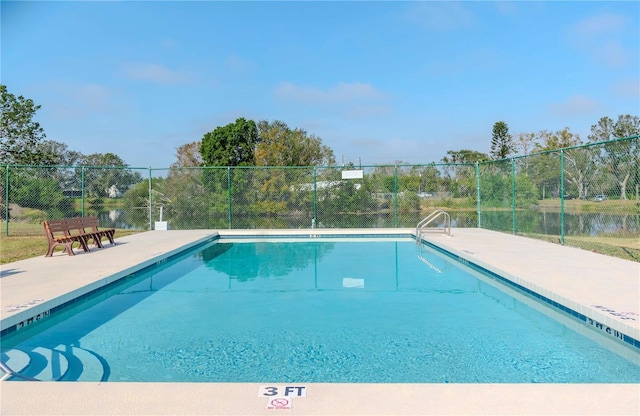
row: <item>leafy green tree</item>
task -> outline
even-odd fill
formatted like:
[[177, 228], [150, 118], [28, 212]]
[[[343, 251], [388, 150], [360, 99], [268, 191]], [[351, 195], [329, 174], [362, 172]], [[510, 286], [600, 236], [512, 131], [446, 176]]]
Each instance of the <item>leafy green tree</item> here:
[[203, 169], [203, 182], [206, 188], [212, 193], [208, 212], [215, 212], [218, 217], [227, 210], [227, 199], [231, 198], [232, 204], [240, 206], [241, 202], [246, 200], [245, 191], [247, 173], [234, 170], [233, 175], [231, 171], [219, 167], [253, 166], [255, 149], [259, 139], [257, 126], [254, 121], [239, 118], [234, 122], [222, 127], [218, 127], [213, 131], [205, 134], [200, 144], [200, 153], [202, 157], [204, 166], [216, 168]]
[[107, 153], [103, 154], [97, 153], [83, 157], [81, 162], [84, 166], [84, 179], [85, 189], [89, 197], [103, 197], [108, 196], [108, 191], [111, 186], [115, 185], [119, 191], [123, 193], [132, 185], [138, 182], [142, 179], [140, 173], [132, 171], [124, 161], [118, 156], [112, 153]]
[[47, 176], [35, 174], [30, 167], [29, 169], [18, 169], [12, 173], [12, 185], [10, 188], [10, 200], [22, 207], [42, 209], [48, 209], [56, 207], [61, 204], [63, 200], [63, 196], [56, 180]]
[[460, 166], [463, 164], [470, 164], [490, 160], [487, 154], [472, 150], [463, 149], [457, 151], [451, 150], [447, 151], [447, 155], [440, 160], [446, 165], [443, 166], [444, 176], [441, 182], [443, 188], [451, 191], [453, 197], [467, 197], [474, 194], [475, 184], [475, 171], [473, 167], [465, 166]]
[[[581, 141], [579, 135], [572, 133], [567, 126], [564, 129], [553, 132], [546, 130], [542, 130], [536, 134], [533, 140], [533, 150], [537, 153], [533, 156], [525, 158], [525, 173], [535, 185], [539, 191], [539, 198], [544, 199], [550, 196], [560, 197], [561, 184], [559, 180], [561, 161], [560, 149], [580, 145]], [[574, 193], [580, 188], [584, 188], [587, 184], [586, 180], [587, 176], [582, 173], [586, 162], [580, 152], [576, 151], [564, 151], [566, 179], [573, 183]]]
[[255, 149], [259, 141], [258, 130], [254, 121], [242, 118], [238, 118], [235, 122], [222, 127], [217, 127], [214, 131], [206, 133], [203, 138], [200, 145], [200, 150], [205, 166], [249, 166], [254, 165], [254, 157]]
[[487, 154], [472, 150], [464, 149], [460, 150], [448, 150], [446, 156], [441, 159], [442, 163], [450, 164], [465, 163], [474, 163], [489, 160], [489, 156]]
[[613, 178], [617, 184], [621, 199], [627, 200], [627, 190], [630, 180], [634, 181], [637, 186], [640, 174], [638, 171], [638, 165], [640, 161], [638, 144], [638, 140], [622, 140], [610, 141], [617, 138], [624, 138], [634, 136], [640, 134], [640, 118], [637, 116], [625, 115], [619, 115], [615, 123], [610, 117], [602, 117], [596, 124], [591, 127], [591, 133], [588, 139], [593, 142], [611, 141], [603, 145], [603, 150], [598, 156], [598, 160], [605, 169], [605, 172]]
[[507, 124], [503, 121], [498, 121], [493, 125], [492, 135], [490, 155], [495, 159], [503, 159], [507, 157], [515, 151], [515, 146]]
[[44, 155], [44, 159], [49, 161], [49, 164], [54, 165], [69, 166], [76, 165], [82, 162], [83, 158], [85, 157], [82, 153], [75, 151], [69, 149], [67, 144], [53, 140], [46, 140], [39, 142], [36, 146], [36, 153]]
[[260, 166], [323, 166], [335, 164], [334, 152], [327, 146], [322, 144], [322, 139], [313, 135], [309, 135], [304, 129], [290, 129], [284, 122], [276, 120], [272, 122], [264, 121], [258, 122], [259, 140], [255, 154], [255, 165]]
[[6, 85], [0, 85], [0, 164], [52, 164], [53, 160], [38, 146], [46, 137], [43, 128], [33, 120], [36, 113], [42, 106], [36, 105], [33, 101], [22, 96], [17, 97], [8, 91]]
[[539, 131], [534, 148], [538, 151], [547, 151], [560, 149], [580, 145], [582, 142], [579, 135], [572, 133], [568, 127], [553, 133], [546, 130]]

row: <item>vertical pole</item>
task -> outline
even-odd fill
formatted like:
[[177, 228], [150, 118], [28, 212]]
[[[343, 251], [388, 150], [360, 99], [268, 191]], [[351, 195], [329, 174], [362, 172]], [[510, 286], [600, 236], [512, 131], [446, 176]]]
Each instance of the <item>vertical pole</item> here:
[[232, 211], [231, 198], [231, 168], [227, 166], [227, 170], [228, 176], [227, 174], [228, 196], [228, 228], [231, 229], [232, 227], [232, 214], [231, 209]]
[[84, 217], [85, 215], [85, 196], [86, 198], [85, 191], [85, 166], [82, 166], [81, 171], [81, 216]]
[[481, 204], [480, 180], [480, 173], [479, 162], [476, 162], [475, 165], [476, 187], [477, 209], [477, 227], [482, 229]]
[[313, 211], [312, 228], [315, 228], [317, 223], [317, 173], [315, 165], [313, 168]]
[[564, 199], [565, 191], [564, 184], [565, 180], [564, 175], [564, 151], [560, 149], [560, 195], [561, 193], [560, 200], [560, 218], [561, 222], [560, 227], [560, 242], [563, 246], [565, 243], [565, 197]]
[[5, 235], [9, 237], [9, 221], [10, 219], [9, 214], [10, 216], [9, 209], [9, 182], [10, 184], [9, 177], [9, 165], [6, 165], [5, 186]]
[[149, 213], [148, 211], [149, 221], [148, 230], [153, 230], [153, 224], [152, 203], [153, 203], [152, 196], [152, 172], [151, 167], [149, 167], [148, 176], [148, 199]]
[[515, 160], [513, 157], [511, 160], [511, 175], [512, 195], [512, 199], [511, 203], [512, 207], [512, 234], [516, 234], [516, 196], [515, 165]]
[[399, 166], [395, 165], [394, 170], [394, 228], [398, 228], [398, 167]]

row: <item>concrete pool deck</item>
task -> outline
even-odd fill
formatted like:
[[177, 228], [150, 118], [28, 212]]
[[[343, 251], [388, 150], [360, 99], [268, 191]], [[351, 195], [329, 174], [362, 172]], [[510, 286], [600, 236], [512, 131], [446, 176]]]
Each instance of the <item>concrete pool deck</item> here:
[[[293, 397], [290, 409], [269, 409], [268, 397], [259, 395], [259, 389], [268, 383], [232, 383], [2, 382], [0, 386], [0, 415], [46, 414], [51, 415], [124, 414], [128, 415], [297, 414], [301, 415], [330, 414], [392, 415], [425, 414], [525, 414], [640, 415], [640, 386], [633, 384], [325, 384], [301, 383], [306, 389], [306, 397]], [[464, 259], [496, 273], [590, 318], [593, 333], [600, 332], [605, 341], [618, 331], [640, 340], [640, 264], [569, 247], [487, 230], [455, 228], [451, 237], [429, 232], [422, 238]], [[0, 272], [1, 330], [45, 314], [54, 307], [87, 292], [133, 272], [142, 266], [155, 264], [168, 256], [216, 235], [214, 230], [172, 231], [149, 232], [116, 238], [118, 244], [71, 257], [58, 252], [51, 258], [39, 257], [3, 265]], [[413, 229], [386, 229], [348, 230], [220, 230], [219, 235], [322, 234], [411, 234]]]

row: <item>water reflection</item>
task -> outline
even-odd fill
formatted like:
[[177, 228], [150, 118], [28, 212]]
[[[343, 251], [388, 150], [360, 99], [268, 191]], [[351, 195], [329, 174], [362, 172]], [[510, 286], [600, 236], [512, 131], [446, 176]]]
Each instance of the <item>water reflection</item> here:
[[[294, 243], [279, 243], [267, 242], [245, 243], [220, 242], [202, 251], [202, 256], [206, 267], [225, 274], [231, 279], [241, 282], [245, 282], [259, 278], [284, 277], [295, 271], [300, 271], [315, 263], [326, 254], [332, 251], [334, 247], [334, 243], [327, 242], [322, 244], [300, 242]], [[234, 250], [228, 256], [222, 256], [230, 250]]]

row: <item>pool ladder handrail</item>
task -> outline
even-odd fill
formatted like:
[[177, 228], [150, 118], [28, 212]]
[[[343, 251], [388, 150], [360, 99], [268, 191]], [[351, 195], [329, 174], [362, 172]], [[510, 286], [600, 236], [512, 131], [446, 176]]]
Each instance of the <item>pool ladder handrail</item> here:
[[43, 381], [38, 379], [31, 377], [20, 374], [22, 373], [17, 372], [10, 368], [7, 364], [0, 360], [0, 370], [5, 374], [0, 377], [0, 381], [4, 381], [12, 377], [19, 378], [28, 381]]
[[442, 216], [444, 217], [445, 221], [444, 226], [442, 230], [446, 236], [451, 236], [451, 221], [450, 216], [445, 210], [439, 209], [433, 212], [426, 217], [417, 224], [416, 229], [416, 243], [420, 245], [422, 238], [422, 234], [425, 229], [425, 227], [435, 220]]

